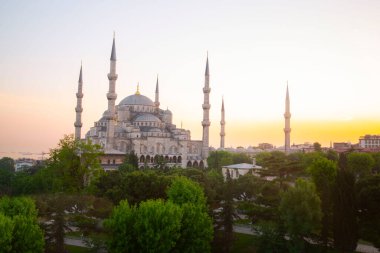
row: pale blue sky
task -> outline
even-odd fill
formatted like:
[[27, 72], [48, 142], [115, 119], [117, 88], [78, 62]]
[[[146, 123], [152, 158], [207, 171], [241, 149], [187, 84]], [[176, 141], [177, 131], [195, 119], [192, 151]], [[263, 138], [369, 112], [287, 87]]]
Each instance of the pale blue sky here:
[[[206, 52], [209, 51], [212, 90], [211, 97], [211, 144], [218, 146], [221, 96], [225, 95], [227, 128], [227, 145], [253, 145], [266, 140], [280, 146], [283, 141], [282, 128], [286, 80], [289, 80], [291, 100], [292, 124], [304, 120], [341, 120], [380, 119], [380, 1], [267, 1], [93, 1], [8, 1], [0, 0], [0, 118], [7, 123], [1, 137], [0, 151], [19, 150], [44, 150], [53, 146], [63, 134], [73, 132], [75, 94], [80, 63], [83, 59], [84, 81], [83, 135], [106, 108], [107, 77], [113, 30], [116, 31], [116, 42], [119, 78], [117, 84], [118, 101], [135, 91], [136, 82], [140, 82], [142, 94], [153, 98], [156, 73], [160, 76], [161, 106], [173, 110], [175, 123], [190, 129], [194, 139], [201, 139], [202, 91]], [[278, 125], [278, 133], [255, 131], [255, 125], [270, 122]], [[252, 127], [252, 134], [243, 140], [238, 137], [238, 126]], [[297, 136], [293, 127], [295, 142], [316, 141], [316, 137]]]

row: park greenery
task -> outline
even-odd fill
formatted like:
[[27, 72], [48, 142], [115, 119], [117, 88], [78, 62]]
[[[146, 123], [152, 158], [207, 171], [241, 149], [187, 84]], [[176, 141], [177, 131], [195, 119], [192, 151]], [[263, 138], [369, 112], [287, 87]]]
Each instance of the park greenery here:
[[378, 213], [380, 209], [380, 153], [366, 153], [350, 152], [338, 154], [331, 150], [325, 151], [316, 143], [314, 152], [306, 153], [261, 152], [255, 155], [256, 163], [264, 168], [232, 180], [230, 169], [222, 175], [222, 166], [240, 163], [251, 163], [253, 158], [246, 154], [223, 151], [210, 151], [207, 169], [191, 168], [168, 168], [163, 160], [157, 159], [154, 168], [139, 167], [137, 155], [132, 152], [125, 155], [124, 161], [117, 170], [105, 172], [100, 165], [101, 147], [88, 141], [79, 141], [70, 136], [65, 136], [51, 152], [48, 159], [27, 170], [15, 172], [13, 158], [0, 158], [0, 252], [68, 252], [69, 247], [64, 243], [67, 237], [79, 238], [87, 244], [86, 252], [235, 252], [236, 245], [242, 238], [235, 230], [240, 227], [250, 227], [252, 234], [249, 238], [252, 242], [249, 252], [354, 252], [360, 238], [380, 249], [380, 219]]

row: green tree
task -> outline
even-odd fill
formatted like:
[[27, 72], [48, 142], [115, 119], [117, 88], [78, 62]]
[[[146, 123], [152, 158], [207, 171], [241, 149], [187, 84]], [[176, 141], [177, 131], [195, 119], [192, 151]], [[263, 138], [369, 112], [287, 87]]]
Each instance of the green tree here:
[[109, 248], [110, 252], [170, 252], [175, 246], [176, 242], [180, 236], [181, 221], [183, 213], [180, 207], [170, 202], [165, 202], [162, 200], [150, 200], [140, 203], [139, 207], [130, 207], [127, 201], [123, 200], [114, 210], [110, 218], [106, 220], [105, 224], [111, 233], [111, 238], [109, 244]]
[[[16, 197], [14, 198], [4, 197], [0, 199], [0, 215], [8, 217], [11, 221], [13, 228], [12, 232], [11, 249], [12, 250], [8, 252], [16, 253], [21, 252], [43, 252], [44, 248], [44, 236], [41, 229], [38, 224], [37, 219], [37, 211], [34, 203], [32, 199], [24, 197]], [[4, 240], [7, 240], [8, 235], [10, 234], [5, 231], [4, 236], [5, 236]], [[4, 221], [8, 224], [9, 229], [9, 222]], [[0, 241], [4, 241], [1, 238]]]
[[140, 203], [136, 218], [136, 223], [134, 224], [134, 228], [139, 236], [136, 238], [139, 244], [141, 251], [138, 252], [168, 252], [173, 249], [180, 235], [181, 221], [183, 213], [180, 207], [170, 202], [165, 202], [162, 200], [150, 200]]
[[175, 246], [174, 252], [186, 252], [190, 253], [203, 252], [210, 252], [210, 245], [213, 235], [213, 230], [212, 221], [207, 212], [206, 201], [202, 188], [196, 183], [184, 177], [176, 177], [167, 192], [169, 201], [170, 201], [181, 206], [183, 212], [183, 216], [181, 222], [181, 227], [180, 236]]
[[201, 206], [202, 208], [206, 208], [206, 200], [204, 195], [203, 190], [198, 184], [184, 177], [176, 177], [172, 182], [170, 186], [167, 191], [168, 198], [174, 203], [181, 205], [187, 203], [192, 203]]
[[207, 163], [209, 168], [221, 170], [222, 166], [234, 164], [233, 163], [232, 153], [225, 151], [212, 151], [207, 159]]
[[123, 163], [119, 166], [119, 170], [124, 171], [133, 171], [138, 169], [138, 164], [139, 160], [137, 156], [134, 151], [130, 151], [132, 152], [126, 154], [124, 158]]
[[321, 144], [317, 142], [313, 143], [313, 145], [314, 151], [319, 152], [321, 152], [322, 151], [321, 146]]
[[27, 216], [28, 217], [32, 217], [33, 219], [37, 219], [37, 212], [34, 201], [30, 198], [26, 197], [14, 197], [12, 198], [8, 197], [4, 197], [0, 199], [0, 212], [4, 214], [9, 217], [13, 217], [17, 215]]
[[108, 246], [109, 252], [121, 253], [126, 252], [139, 252], [139, 247], [138, 243], [136, 239], [138, 231], [134, 230], [134, 226], [136, 219], [137, 212], [135, 206], [130, 206], [127, 200], [121, 200], [119, 205], [114, 208], [110, 217], [104, 223], [105, 227], [109, 229], [110, 235], [110, 239], [108, 242]]
[[291, 243], [290, 250], [293, 252], [304, 252], [305, 245], [304, 238], [312, 235], [312, 234], [319, 227], [322, 214], [321, 215], [320, 200], [315, 190], [315, 186], [311, 183], [301, 179], [297, 179], [295, 187], [289, 188], [288, 191], [283, 194], [279, 208], [281, 216], [283, 220], [285, 228], [291, 239]]
[[362, 178], [370, 174], [372, 169], [375, 164], [375, 162], [373, 158], [370, 154], [366, 153], [349, 153], [347, 157], [348, 165], [349, 169], [350, 169], [355, 173], [356, 177], [361, 178]]
[[334, 201], [333, 216], [334, 247], [342, 252], [354, 252], [357, 246], [358, 237], [357, 212], [355, 196], [355, 177], [353, 173], [346, 168], [342, 167], [338, 171], [335, 184], [333, 198]]
[[13, 233], [12, 248], [12, 252], [16, 253], [21, 252], [44, 252], [44, 246], [45, 244], [44, 239], [44, 235], [42, 231], [37, 222], [37, 220], [32, 217], [28, 217], [23, 215], [17, 215], [13, 217], [14, 228]]
[[122, 192], [126, 197], [131, 204], [137, 204], [141, 202], [149, 199], [153, 199], [166, 198], [166, 194], [165, 192], [167, 188], [170, 183], [171, 178], [157, 173], [153, 171], [133, 171], [135, 172], [124, 174], [123, 177]]
[[1, 213], [0, 214], [0, 232], [1, 230], [0, 237], [0, 253], [6, 253], [11, 252], [12, 248], [12, 234], [14, 229], [14, 225], [11, 218], [7, 217]]
[[140, 203], [142, 201], [150, 199], [166, 198], [166, 190], [171, 181], [171, 177], [163, 175], [151, 170], [143, 171], [123, 172], [119, 171], [115, 171], [103, 174], [98, 179], [93, 182], [93, 186], [91, 188], [94, 194], [99, 197], [104, 197], [110, 199], [114, 204], [118, 204], [120, 200], [127, 199], [132, 205]]
[[256, 226], [256, 227], [260, 234], [261, 235], [256, 237], [256, 242], [257, 252], [264, 253], [282, 253], [287, 252], [286, 243], [286, 239], [285, 241], [284, 235], [281, 231], [278, 223], [270, 221], [260, 221]]
[[12, 183], [14, 176], [14, 160], [8, 157], [4, 157], [0, 159], [0, 197], [3, 195], [8, 195], [12, 194]]
[[328, 149], [328, 151], [326, 153], [326, 158], [332, 161], [333, 161], [337, 162], [339, 159], [338, 153], [332, 149]]
[[209, 210], [211, 211], [219, 206], [219, 204], [221, 197], [221, 189], [223, 185], [224, 179], [220, 171], [213, 169], [209, 169], [189, 168], [185, 170], [181, 168], [177, 170], [172, 169], [165, 175], [181, 175], [186, 177], [199, 184], [203, 188], [207, 201], [207, 203], [211, 209]]
[[63, 253], [65, 250], [64, 241], [65, 231], [69, 231], [71, 230], [67, 223], [67, 217], [66, 213], [74, 204], [70, 196], [62, 194], [53, 194], [49, 195], [39, 195], [36, 200], [38, 208], [39, 208], [41, 217], [50, 222], [42, 224], [44, 229], [46, 237], [46, 252], [52, 252]]
[[380, 175], [374, 175], [362, 179], [357, 182], [356, 193], [357, 198], [358, 202], [358, 209], [360, 238], [368, 241], [374, 244], [374, 246], [380, 249], [380, 218], [379, 214], [380, 206]]
[[250, 158], [247, 154], [243, 153], [233, 153], [232, 156], [233, 164], [246, 163], [252, 163], [252, 158]]
[[10, 172], [14, 172], [15, 168], [14, 160], [12, 158], [8, 157], [4, 157], [0, 159], [0, 170], [5, 170]]
[[280, 187], [283, 188], [284, 184], [283, 185], [286, 176], [288, 175], [288, 167], [286, 154], [283, 152], [278, 151], [274, 151], [269, 153], [271, 155], [267, 156], [266, 156], [262, 159], [261, 164], [265, 169], [260, 171], [261, 176], [272, 176], [276, 177], [276, 180], [280, 183]]
[[82, 190], [87, 187], [91, 179], [96, 178], [102, 171], [99, 160], [99, 156], [101, 153], [101, 147], [98, 145], [93, 145], [89, 140], [84, 142], [82, 141], [75, 140], [72, 135], [66, 135], [60, 141], [57, 148], [50, 150], [50, 157], [47, 162], [47, 169], [51, 171], [56, 180], [52, 182], [54, 185], [54, 191], [63, 192], [77, 192]]
[[332, 223], [332, 216], [333, 198], [332, 200], [333, 192], [333, 188], [335, 181], [337, 173], [337, 167], [336, 163], [326, 158], [322, 157], [313, 161], [311, 165], [308, 170], [311, 175], [312, 179], [316, 186], [318, 194], [321, 200], [321, 210], [323, 214], [322, 218], [322, 222], [321, 239], [325, 247], [329, 246], [328, 245], [328, 240], [330, 232], [332, 229], [331, 225]]
[[221, 216], [220, 221], [221, 219], [221, 225], [223, 229], [222, 236], [222, 251], [228, 253], [231, 249], [233, 241], [233, 223], [235, 215], [235, 208], [233, 198], [234, 187], [234, 183], [232, 180], [229, 170], [227, 170], [227, 174], [226, 181], [223, 188], [223, 200]]

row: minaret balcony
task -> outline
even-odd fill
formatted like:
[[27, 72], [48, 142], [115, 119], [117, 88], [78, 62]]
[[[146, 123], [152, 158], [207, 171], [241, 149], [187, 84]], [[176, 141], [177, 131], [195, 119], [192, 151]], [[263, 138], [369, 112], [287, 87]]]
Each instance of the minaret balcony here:
[[76, 127], [82, 127], [82, 123], [80, 122], [75, 122], [74, 125]]
[[113, 74], [109, 73], [107, 76], [110, 81], [113, 80], [117, 80], [118, 76], [118, 74]]
[[117, 96], [117, 94], [115, 93], [107, 93], [107, 99], [110, 100], [116, 100]]
[[202, 126], [210, 126], [210, 121], [202, 121], [201, 124], [202, 122]]
[[76, 93], [76, 97], [79, 98], [83, 98], [83, 93]]
[[79, 111], [79, 113], [83, 112], [83, 108], [79, 107], [76, 107], [75, 110], [78, 114]]
[[212, 88], [206, 87], [204, 87], [203, 90], [204, 93], [210, 93], [211, 89]]
[[211, 105], [209, 104], [202, 104], [202, 108], [205, 109], [210, 109]]
[[285, 119], [286, 118], [290, 118], [291, 117], [291, 113], [287, 112], [285, 113], [284, 114]]

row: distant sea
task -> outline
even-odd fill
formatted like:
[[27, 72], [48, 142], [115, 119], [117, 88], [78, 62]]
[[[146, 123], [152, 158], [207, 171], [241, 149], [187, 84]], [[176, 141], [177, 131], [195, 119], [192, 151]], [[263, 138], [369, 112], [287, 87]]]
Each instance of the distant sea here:
[[44, 152], [39, 153], [23, 152], [15, 152], [17, 151], [10, 152], [6, 152], [0, 151], [0, 158], [7, 157], [9, 157], [13, 159], [26, 158], [34, 159], [36, 160], [40, 160], [47, 159], [49, 155], [48, 153], [42, 153]]

